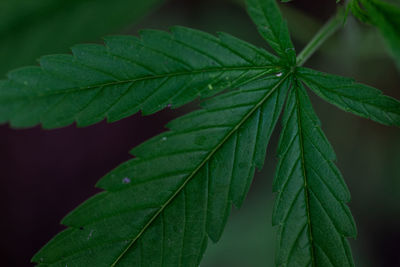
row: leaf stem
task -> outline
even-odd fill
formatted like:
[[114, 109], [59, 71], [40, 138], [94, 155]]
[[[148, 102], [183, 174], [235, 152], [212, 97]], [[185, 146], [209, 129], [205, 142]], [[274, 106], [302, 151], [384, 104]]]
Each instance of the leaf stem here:
[[326, 40], [340, 28], [343, 23], [344, 19], [344, 13], [342, 9], [339, 9], [336, 15], [326, 22], [305, 47], [298, 55], [296, 61], [298, 66], [302, 66], [314, 53]]

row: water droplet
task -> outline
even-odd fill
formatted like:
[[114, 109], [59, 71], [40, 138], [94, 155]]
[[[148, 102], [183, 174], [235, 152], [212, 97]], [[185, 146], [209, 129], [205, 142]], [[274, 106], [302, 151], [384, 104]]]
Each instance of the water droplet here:
[[167, 139], [167, 137], [162, 137], [162, 141], [166, 141]]
[[92, 236], [94, 230], [91, 230], [87, 238], [88, 241]]
[[168, 104], [167, 107], [170, 108], [172, 107], [172, 104]]
[[129, 184], [131, 181], [132, 180], [127, 177], [126, 177], [122, 179], [122, 183], [125, 184]]
[[279, 73], [278, 74], [277, 72], [276, 77], [280, 77], [284, 74], [281, 72]]
[[212, 84], [208, 84], [208, 86], [209, 90], [213, 90], [213, 88]]

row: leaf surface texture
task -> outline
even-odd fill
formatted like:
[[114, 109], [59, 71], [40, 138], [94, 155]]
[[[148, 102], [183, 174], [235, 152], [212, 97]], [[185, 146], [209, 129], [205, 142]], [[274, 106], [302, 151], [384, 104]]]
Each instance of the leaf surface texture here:
[[56, 55], [44, 57], [40, 60], [40, 67], [28, 67], [11, 72], [6, 80], [0, 82], [0, 123], [8, 122], [15, 127], [25, 127], [41, 124], [46, 128], [56, 128], [76, 122], [78, 126], [87, 126], [105, 119], [115, 121], [140, 111], [144, 114], [151, 114], [167, 107], [177, 108], [198, 98], [214, 97], [201, 102], [203, 108], [168, 123], [169, 131], [153, 138], [132, 150], [134, 158], [122, 164], [99, 181], [97, 186], [104, 190], [79, 206], [62, 221], [68, 228], [53, 239], [34, 256], [33, 261], [42, 266], [198, 266], [210, 238], [214, 243], [220, 238], [232, 206], [241, 206], [248, 191], [256, 168], [262, 168], [268, 142], [286, 101], [278, 152], [279, 161], [273, 187], [277, 195], [273, 216], [273, 224], [278, 226], [277, 266], [354, 266], [347, 238], [356, 236], [356, 228], [348, 206], [350, 193], [335, 163], [335, 154], [325, 136], [305, 90], [304, 85], [329, 102], [345, 110], [387, 125], [400, 125], [400, 105], [398, 101], [369, 86], [357, 83], [350, 79], [296, 66], [296, 54], [288, 30], [274, 0], [248, 0], [248, 12], [256, 24], [260, 33], [276, 53], [276, 56], [222, 32], [217, 37], [203, 32], [182, 27], [174, 27], [168, 32], [149, 30], [141, 31], [140, 37], [116, 36], [105, 38], [105, 45], [79, 45], [72, 49], [73, 55]]
[[232, 205], [240, 206], [249, 188], [256, 166], [260, 168], [263, 164], [267, 144], [284, 103], [285, 96], [290, 84], [287, 73], [284, 78], [268, 77], [253, 82], [237, 90], [217, 97], [204, 103], [204, 109], [189, 114], [175, 120], [168, 124], [170, 131], [156, 137], [135, 148], [132, 152], [137, 157], [118, 167], [99, 182], [98, 186], [106, 191], [99, 194], [88, 200], [66, 217], [63, 221], [69, 228], [57, 236], [42, 249], [33, 259], [40, 266], [63, 266], [67, 263], [76, 266], [197, 266], [207, 245], [208, 237], [217, 242], [221, 235]]
[[289, 95], [283, 118], [283, 127], [278, 149], [279, 160], [273, 186], [273, 191], [278, 193], [276, 199], [273, 214], [273, 224], [278, 226], [278, 240], [276, 262], [276, 266], [333, 266], [337, 267], [354, 266], [349, 245], [345, 237], [355, 237], [356, 233], [355, 225], [349, 209], [345, 204], [350, 200], [350, 194], [340, 173], [334, 164], [335, 156], [334, 152], [321, 129], [319, 121], [314, 112], [308, 97], [302, 85], [298, 83]]
[[253, 20], [257, 26], [259, 32], [280, 57], [282, 59], [289, 65], [294, 65], [296, 61], [296, 55], [294, 47], [290, 38], [290, 34], [285, 21], [283, 20], [276, 2], [275, 0], [247, 0], [247, 6], [248, 12], [250, 16]]
[[150, 114], [169, 106], [178, 107], [200, 96], [209, 96], [228, 88], [235, 88], [241, 84], [272, 71], [277, 71], [277, 59], [265, 51], [226, 34], [220, 34], [220, 38], [198, 31], [181, 27], [171, 28], [172, 33], [151, 30], [141, 31], [141, 38], [126, 36], [109, 37], [105, 39], [106, 45], [80, 45], [73, 48], [73, 55], [54, 55], [41, 58], [40, 63], [41, 67], [27, 67], [9, 73], [8, 80], [0, 81], [0, 122], [10, 122], [13, 127], [27, 127], [41, 123], [45, 129], [65, 126], [75, 122], [80, 126], [86, 126], [100, 121], [105, 118], [112, 122], [141, 111], [145, 114]]
[[381, 91], [372, 87], [363, 84], [357, 83], [352, 79], [320, 72], [311, 69], [301, 68], [298, 71], [300, 78], [319, 96], [342, 109], [386, 125], [400, 126], [400, 102], [397, 100], [391, 97], [383, 95]]

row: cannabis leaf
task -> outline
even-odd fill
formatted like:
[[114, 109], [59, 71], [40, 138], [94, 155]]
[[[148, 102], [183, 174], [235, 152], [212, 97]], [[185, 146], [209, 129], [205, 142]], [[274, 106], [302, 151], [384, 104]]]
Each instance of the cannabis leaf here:
[[136, 158], [123, 164], [100, 181], [97, 186], [108, 191], [99, 194], [82, 205], [64, 219], [63, 223], [71, 228], [60, 234], [41, 250], [33, 260], [43, 266], [63, 266], [67, 263], [71, 263], [75, 266], [126, 266], [197, 266], [207, 244], [208, 236], [215, 242], [219, 239], [233, 203], [240, 206], [247, 192], [254, 174], [255, 166], [261, 167], [264, 161], [266, 145], [282, 108], [290, 82], [286, 73], [282, 79], [268, 77], [253, 82], [235, 91], [217, 97], [204, 103], [204, 109], [179, 118], [169, 124], [170, 131], [146, 142], [132, 151]]
[[393, 56], [396, 61], [398, 67], [400, 68], [400, 6], [392, 4], [378, 0], [352, 0], [349, 4], [350, 10], [351, 8], [353, 14], [362, 21], [370, 24], [375, 26], [379, 29], [392, 53]]
[[63, 55], [48, 56], [41, 59], [41, 67], [30, 67], [11, 72], [8, 80], [0, 82], [0, 122], [9, 122], [18, 128], [40, 123], [46, 128], [61, 127], [77, 121], [77, 126], [86, 126], [106, 118], [111, 122], [141, 111], [147, 115], [170, 105], [178, 107], [199, 97], [208, 97], [221, 93], [202, 102], [203, 108], [168, 123], [169, 131], [153, 138], [132, 150], [135, 158], [122, 164], [99, 181], [97, 186], [104, 190], [70, 213], [62, 222], [69, 228], [60, 233], [34, 256], [33, 261], [43, 266], [198, 266], [209, 240], [216, 242], [221, 236], [232, 205], [239, 207], [244, 200], [256, 168], [262, 168], [268, 142], [286, 101], [278, 153], [280, 158], [273, 187], [277, 195], [272, 222], [278, 226], [278, 246], [276, 262], [278, 266], [354, 266], [347, 238], [356, 236], [356, 227], [347, 204], [350, 194], [340, 173], [334, 164], [335, 154], [320, 127], [320, 123], [311, 105], [304, 84], [324, 99], [343, 109], [384, 124], [400, 126], [400, 102], [371, 87], [357, 83], [350, 79], [327, 74], [300, 66], [341, 23], [341, 19], [333, 19], [323, 28], [297, 58], [286, 26], [274, 0], [248, 0], [248, 10], [261, 34], [276, 52], [278, 57], [222, 32], [218, 38], [203, 32], [181, 27], [173, 27], [170, 33], [159, 31], [141, 31], [141, 38], [122, 36], [105, 38], [106, 45], [81, 45], [73, 48], [73, 56]]
[[257, 26], [258, 30], [263, 37], [267, 40], [269, 44], [281, 58], [285, 61], [287, 65], [294, 65], [296, 62], [296, 57], [295, 50], [291, 41], [288, 29], [286, 24], [283, 20], [277, 5], [275, 1], [269, 0], [247, 0], [247, 6], [248, 12], [250, 16], [253, 20]]
[[209, 96], [227, 88], [233, 88], [254, 78], [279, 69], [277, 59], [267, 52], [222, 32], [219, 39], [203, 32], [181, 27], [173, 27], [170, 33], [159, 31], [141, 31], [141, 38], [126, 36], [105, 37], [106, 46], [96, 45], [81, 45], [73, 47], [73, 55], [53, 55], [40, 58], [40, 67], [26, 67], [9, 73], [8, 80], [0, 82], [0, 122], [10, 121], [13, 127], [27, 127], [42, 123], [44, 128], [54, 128], [68, 125], [76, 121], [78, 126], [85, 126], [98, 122], [106, 117], [109, 121], [116, 121], [142, 110], [144, 114], [153, 113], [168, 106], [178, 107], [200, 96]]
[[360, 116], [371, 119], [382, 124], [389, 125], [400, 126], [400, 103], [395, 99], [384, 95], [378, 90], [372, 87], [355, 82], [353, 79], [328, 74], [305, 68], [298, 68], [297, 73], [302, 81], [303, 81], [318, 95], [329, 102], [341, 108], [346, 111], [352, 112]]
[[280, 158], [273, 186], [273, 190], [278, 193], [273, 213], [273, 225], [279, 225], [278, 236], [278, 252], [276, 262], [278, 266], [354, 266], [349, 245], [345, 237], [355, 237], [357, 232], [349, 208], [344, 204], [350, 200], [350, 194], [340, 173], [333, 163], [335, 156], [332, 148], [321, 130], [319, 121], [313, 110], [308, 97], [301, 83], [297, 82], [289, 95], [283, 119], [283, 128], [280, 141], [278, 154]]

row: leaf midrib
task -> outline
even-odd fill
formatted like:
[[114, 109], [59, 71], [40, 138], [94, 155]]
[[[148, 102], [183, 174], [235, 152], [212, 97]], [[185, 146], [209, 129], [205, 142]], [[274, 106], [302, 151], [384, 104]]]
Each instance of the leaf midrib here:
[[267, 30], [270, 30], [273, 35], [275, 45], [276, 44], [279, 48], [280, 46], [281, 51], [280, 52], [284, 51], [284, 50], [281, 43], [279, 41], [278, 35], [274, 28], [272, 27], [271, 23], [266, 19], [269, 17], [264, 8], [262, 7], [261, 6], [262, 5], [259, 0], [258, 1], [259, 5], [260, 4], [261, 10], [265, 18], [265, 21], [268, 25]]
[[126, 248], [111, 265], [111, 267], [115, 267], [122, 258], [133, 245], [141, 236], [154, 221], [163, 211], [175, 198], [184, 188], [186, 185], [201, 169], [232, 135], [246, 122], [249, 117], [253, 115], [253, 114], [276, 90], [292, 73], [288, 72], [282, 78], [247, 114], [238, 123], [217, 145], [209, 154], [198, 166], [186, 179], [183, 183], [169, 199], [161, 207], [137, 235], [129, 244]]
[[[346, 95], [340, 92], [333, 90], [336, 88], [331, 88], [327, 87], [323, 84], [320, 83], [313, 80], [303, 77], [302, 81], [307, 85], [309, 83], [313, 84], [319, 87], [325, 89], [320, 91], [318, 88], [311, 88], [313, 92], [327, 101], [338, 106], [346, 111], [350, 111], [362, 117], [374, 120], [374, 116], [371, 112], [366, 109], [365, 105], [371, 106], [380, 109], [383, 107], [378, 104], [380, 103], [368, 102], [364, 103], [363, 101], [368, 100], [372, 100], [380, 98], [386, 96], [381, 93], [376, 97], [372, 97], [360, 99], [354, 96], [350, 95]], [[360, 103], [364, 110], [365, 114], [354, 109], [352, 105], [347, 103], [343, 98], [349, 99]], [[388, 125], [395, 125], [392, 123], [396, 121], [394, 120], [390, 114], [399, 115], [400, 113], [396, 113], [395, 111], [389, 110], [384, 110], [383, 114], [387, 117], [386, 118], [393, 124], [389, 124], [381, 122], [380, 123]], [[344, 104], [338, 103], [339, 102], [332, 103], [327, 95], [327, 93], [335, 94], [340, 97]], [[358, 85], [355, 81], [353, 84]], [[343, 88], [344, 86], [340, 87]]]
[[[56, 95], [73, 93], [110, 86], [119, 85], [138, 82], [143, 81], [175, 77], [180, 76], [202, 74], [200, 73], [216, 72], [220, 72], [240, 70], [246, 71], [247, 70], [266, 70], [264, 71], [272, 70], [278, 70], [283, 67], [276, 65], [264, 65], [262, 66], [233, 67], [215, 68], [208, 68], [190, 71], [186, 71], [167, 73], [155, 75], [141, 77], [132, 79], [122, 80], [100, 84], [91, 85], [84, 87], [78, 87], [55, 90], [40, 92], [36, 95], [32, 95], [31, 97], [38, 98], [52, 96]], [[25, 99], [26, 95], [22, 96], [18, 96], [12, 97], [9, 98], [16, 99], [21, 98]], [[10, 80], [22, 85], [28, 87], [15, 80]], [[264, 75], [264, 72], [259, 75]]]
[[313, 267], [316, 266], [314, 253], [314, 248], [311, 222], [310, 213], [310, 205], [309, 200], [308, 187], [307, 176], [305, 168], [305, 157], [304, 140], [302, 126], [300, 102], [298, 94], [299, 94], [300, 87], [297, 84], [295, 90], [296, 104], [297, 122], [299, 130], [298, 135], [299, 133], [299, 142], [301, 158], [301, 167], [303, 176], [304, 184], [304, 192], [306, 205], [307, 215], [308, 233], [310, 241], [311, 259], [311, 264]]

